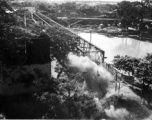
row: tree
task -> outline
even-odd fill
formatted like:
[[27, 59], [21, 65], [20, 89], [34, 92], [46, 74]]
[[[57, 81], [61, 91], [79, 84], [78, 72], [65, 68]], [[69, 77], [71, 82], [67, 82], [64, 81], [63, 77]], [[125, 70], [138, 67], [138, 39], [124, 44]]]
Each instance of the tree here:
[[119, 59], [115, 59], [114, 62], [115, 67], [119, 69], [121, 69], [127, 71], [133, 72], [134, 76], [138, 78], [139, 78], [140, 82], [144, 84], [145, 83], [147, 83], [149, 86], [152, 82], [152, 78], [151, 80], [152, 76], [152, 56], [151, 54], [147, 54], [143, 59], [139, 59], [130, 57], [120, 57]]
[[145, 9], [144, 16], [146, 17], [147, 19], [147, 17], [151, 19], [152, 17], [152, 0], [142, 0], [142, 3], [141, 1], [144, 11]]
[[48, 13], [52, 11], [48, 8], [46, 3], [41, 3], [40, 2], [39, 7], [40, 10], [48, 12]]
[[131, 2], [127, 1], [123, 1], [119, 3], [118, 4], [118, 15], [119, 15], [121, 20], [122, 26], [128, 28], [130, 25], [130, 21], [133, 10], [133, 6], [132, 6]]
[[12, 8], [5, 0], [1, 0], [0, 3], [0, 37], [0, 61], [5, 64], [22, 64], [24, 63], [26, 59], [25, 46], [26, 42], [28, 42], [29, 38], [31, 38], [35, 36], [35, 35], [30, 33], [25, 29], [19, 26], [17, 26], [16, 19], [14, 13], [10, 14], [5, 12], [7, 11], [5, 10], [9, 10], [13, 12], [14, 12]]
[[151, 9], [151, 5], [152, 1], [150, 0], [142, 0], [141, 3], [135, 4], [135, 7], [137, 10], [136, 9], [137, 13], [138, 16], [137, 17], [139, 20], [139, 31], [142, 31], [144, 26], [143, 25], [143, 19], [146, 18], [152, 14]]
[[118, 15], [120, 16], [123, 27], [128, 27], [134, 25], [132, 24], [136, 25], [139, 24], [139, 31], [142, 31], [143, 29], [143, 19], [149, 15], [150, 13], [151, 15], [150, 6], [150, 2], [152, 1], [148, 0], [144, 0], [141, 2], [135, 2], [123, 1], [119, 3], [118, 4]]
[[65, 67], [65, 65], [64, 65], [67, 58], [68, 53], [71, 52], [77, 53], [77, 45], [79, 38], [80, 37], [77, 37], [73, 34], [68, 31], [61, 28], [55, 27], [50, 27], [52, 28], [48, 28], [46, 29], [46, 33], [50, 38], [50, 42], [51, 58], [53, 59], [57, 59], [57, 60], [61, 65]]
[[[41, 86], [39, 86], [40, 90], [39, 92], [35, 94], [35, 97], [39, 100], [46, 106], [49, 106], [46, 108], [46, 112], [42, 118], [49, 119], [63, 119], [72, 118], [70, 119], [79, 118], [77, 119], [86, 118], [91, 118], [97, 111], [97, 107], [93, 99], [93, 95], [89, 94], [83, 94], [81, 90], [79, 89], [82, 87], [83, 79], [81, 73], [82, 72], [75, 74], [70, 74], [70, 76], [69, 78], [57, 79], [51, 78], [51, 80], [45, 82], [45, 84], [41, 84]], [[48, 89], [43, 89], [46, 88]]]
[[152, 2], [152, 0], [142, 0], [143, 6], [148, 7], [150, 7]]

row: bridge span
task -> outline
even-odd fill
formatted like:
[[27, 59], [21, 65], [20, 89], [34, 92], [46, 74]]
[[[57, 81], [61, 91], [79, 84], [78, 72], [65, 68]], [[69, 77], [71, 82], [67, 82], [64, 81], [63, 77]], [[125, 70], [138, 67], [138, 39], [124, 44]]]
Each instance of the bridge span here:
[[[82, 56], [84, 56], [94, 54], [94, 60], [98, 65], [102, 64], [111, 74], [115, 76], [114, 78], [117, 85], [118, 82], [119, 84], [119, 88], [121, 82], [125, 83], [125, 85], [134, 88], [132, 89], [136, 89], [140, 91], [141, 91], [141, 88], [135, 87], [137, 86], [132, 85], [125, 81], [125, 80], [122, 76], [121, 70], [119, 70], [112, 65], [110, 64], [106, 64], [108, 63], [104, 62], [105, 56], [105, 51], [101, 49], [89, 42], [79, 36], [78, 35], [67, 28], [66, 28], [58, 23], [54, 21], [48, 17], [39, 12], [37, 12], [32, 14], [35, 14], [33, 15], [40, 19], [43, 23], [49, 25], [47, 26], [51, 27], [55, 25], [62, 28], [75, 35], [79, 37], [80, 38], [77, 45], [78, 52], [77, 50], [77, 55]], [[135, 78], [136, 77], [132, 76], [132, 79], [135, 80]]]
[[110, 22], [110, 24], [115, 23], [119, 23], [120, 19], [112, 18], [108, 18], [104, 17], [106, 18], [100, 17], [59, 17], [57, 18], [68, 22], [70, 27], [76, 24], [79, 24], [84, 23], [82, 24], [89, 22], [90, 23], [94, 23], [92, 24], [98, 25], [102, 23], [104, 21], [105, 21], [109, 24]]
[[88, 18], [84, 17], [56, 17], [59, 19], [67, 20], [68, 19], [81, 20], [104, 20], [111, 21], [109, 20], [114, 21], [120, 21], [120, 19], [112, 18], [101, 18], [97, 17], [93, 18], [93, 17]]
[[79, 39], [77, 42], [78, 43], [77, 46], [77, 55], [81, 55], [86, 56], [84, 55], [93, 56], [94, 58], [94, 60], [98, 65], [104, 62], [105, 55], [105, 51], [94, 45], [86, 40], [82, 38], [72, 31], [70, 29], [66, 28], [53, 20], [39, 12], [34, 12], [36, 13], [33, 13], [35, 17], [36, 17], [42, 21], [42, 22], [50, 27], [54, 26], [54, 25], [62, 28], [68, 32], [69, 32], [74, 35], [80, 38]]

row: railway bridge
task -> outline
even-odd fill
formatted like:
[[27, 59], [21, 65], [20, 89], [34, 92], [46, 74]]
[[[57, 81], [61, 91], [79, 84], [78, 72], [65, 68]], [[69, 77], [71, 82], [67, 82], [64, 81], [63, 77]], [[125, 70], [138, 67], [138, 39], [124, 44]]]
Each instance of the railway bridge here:
[[[135, 86], [130, 84], [131, 83], [126, 82], [126, 80], [122, 77], [123, 75], [121, 72], [121, 70], [119, 70], [112, 65], [110, 64], [108, 64], [104, 61], [105, 57], [105, 51], [101, 49], [89, 42], [82, 38], [72, 31], [70, 29], [66, 28], [53, 20], [39, 12], [36, 12], [32, 14], [39, 19], [45, 24], [46, 24], [50, 27], [53, 27], [51, 26], [55, 25], [62, 28], [68, 32], [72, 33], [74, 35], [79, 37], [80, 38], [77, 45], [77, 55], [82, 56], [93, 55], [95, 63], [96, 62], [99, 66], [100, 64], [103, 65], [112, 75], [116, 76], [114, 77], [116, 84], [119, 83], [119, 86], [116, 87], [120, 87], [120, 83], [122, 82], [126, 84], [125, 85], [134, 88], [132, 89], [136, 89], [140, 91], [141, 91], [141, 88], [139, 88]], [[135, 80], [134, 76], [131, 77]]]
[[[68, 32], [69, 32], [77, 37], [79, 37], [79, 38], [77, 42], [78, 43], [76, 47], [77, 51], [77, 55], [82, 56], [89, 56], [93, 55], [94, 59], [95, 62], [99, 65], [101, 65], [105, 67], [114, 77], [115, 82], [116, 84], [115, 84], [117, 89], [120, 88], [120, 83], [122, 83], [122, 82], [127, 86], [132, 87], [134, 89], [141, 91], [142, 89], [127, 82], [125, 78], [123, 77], [124, 75], [121, 71], [116, 68], [111, 64], [109, 64], [104, 61], [105, 57], [105, 51], [96, 46], [82, 38], [68, 28], [66, 28], [53, 20], [47, 16], [37, 11], [36, 11], [32, 13], [31, 13], [33, 17], [32, 18], [33, 20], [37, 20], [41, 21], [41, 22], [49, 27], [51, 27], [55, 26], [59, 27]], [[134, 81], [139, 82], [138, 78], [134, 77], [135, 76], [130, 76]], [[117, 82], [119, 84], [117, 87]]]
[[98, 17], [59, 17], [57, 18], [65, 21], [68, 21], [70, 27], [71, 27], [77, 24], [83, 24], [81, 23], [85, 24], [86, 23], [94, 25], [98, 25], [102, 23], [113, 24], [113, 23], [117, 23], [117, 25], [120, 21], [120, 19], [114, 18], [102, 17], [96, 16]]
[[104, 62], [105, 56], [105, 51], [96, 46], [82, 38], [72, 31], [70, 29], [66, 28], [53, 20], [45, 15], [39, 12], [35, 12], [34, 14], [33, 12], [33, 17], [36, 19], [38, 19], [44, 23], [42, 24], [45, 24], [49, 26], [50, 27], [55, 26], [53, 25], [60, 27], [68, 32], [69, 32], [74, 35], [80, 38], [78, 39], [77, 44], [78, 42], [77, 47], [77, 55], [86, 56], [84, 55], [89, 55], [94, 57], [94, 60], [98, 65]]

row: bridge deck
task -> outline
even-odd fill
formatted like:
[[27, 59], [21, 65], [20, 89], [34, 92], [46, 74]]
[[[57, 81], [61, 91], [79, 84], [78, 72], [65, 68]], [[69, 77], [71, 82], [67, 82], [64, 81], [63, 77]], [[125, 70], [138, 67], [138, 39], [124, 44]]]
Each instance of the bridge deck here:
[[109, 18], [91, 18], [77, 17], [57, 17], [60, 19], [64, 19], [62, 20], [66, 19], [64, 20], [69, 19], [82, 20], [108, 20], [111, 21], [109, 20], [115, 21], [119, 21], [121, 19]]

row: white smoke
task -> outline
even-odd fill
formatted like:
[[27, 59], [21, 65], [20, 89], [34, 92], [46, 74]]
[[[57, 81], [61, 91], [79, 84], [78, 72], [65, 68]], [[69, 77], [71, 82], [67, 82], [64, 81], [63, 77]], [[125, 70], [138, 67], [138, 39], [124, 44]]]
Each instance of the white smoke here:
[[84, 79], [85, 79], [85, 83], [87, 87], [88, 88], [93, 91], [98, 93], [99, 97], [99, 98], [103, 98], [106, 95], [108, 87], [109, 82], [112, 78], [111, 74], [102, 66], [98, 66], [95, 62], [91, 61], [86, 55], [85, 57], [81, 56], [80, 57], [75, 55], [71, 53], [69, 53], [68, 58], [70, 62], [70, 66], [73, 67], [77, 68], [78, 69], [83, 72], [85, 72], [87, 73], [83, 75]]
[[103, 110], [101, 102], [99, 99], [100, 98], [94, 97], [94, 101], [97, 107], [97, 108], [99, 111], [100, 112]]
[[149, 117], [142, 119], [145, 120], [152, 120], [152, 115], [149, 116]]
[[118, 119], [122, 118], [121, 119], [130, 114], [129, 113], [125, 108], [117, 109], [115, 109], [113, 105], [112, 106], [111, 104], [110, 109], [105, 109], [105, 112], [108, 117], [113, 118], [120, 118]]

